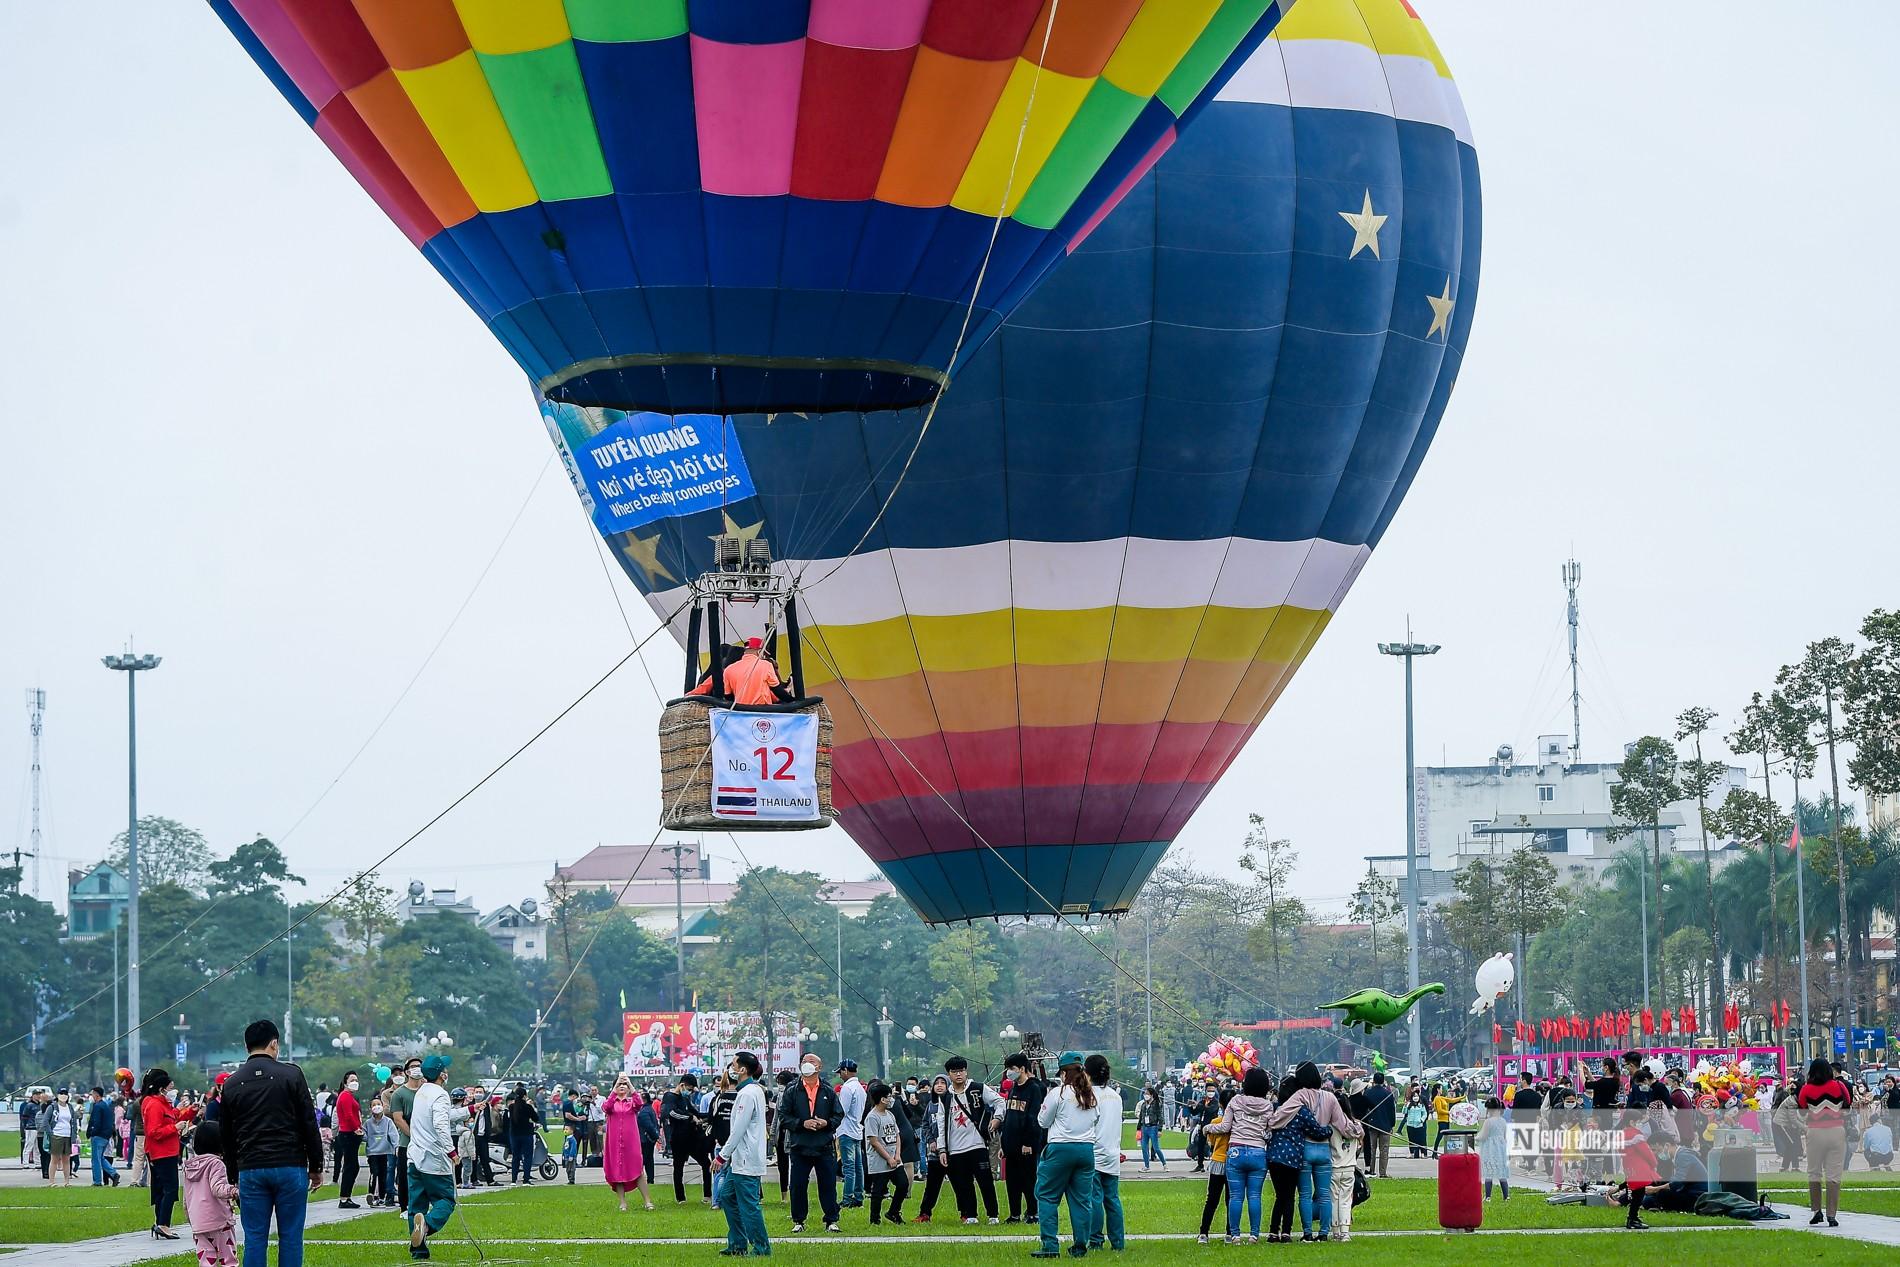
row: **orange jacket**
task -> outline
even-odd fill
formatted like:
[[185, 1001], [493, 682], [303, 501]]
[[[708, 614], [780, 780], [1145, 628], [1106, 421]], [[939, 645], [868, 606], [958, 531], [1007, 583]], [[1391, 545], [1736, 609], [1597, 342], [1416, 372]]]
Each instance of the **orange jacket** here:
[[763, 705], [777, 702], [771, 687], [779, 685], [781, 680], [774, 664], [756, 651], [748, 651], [739, 661], [727, 667], [724, 676], [725, 693], [739, 705]]

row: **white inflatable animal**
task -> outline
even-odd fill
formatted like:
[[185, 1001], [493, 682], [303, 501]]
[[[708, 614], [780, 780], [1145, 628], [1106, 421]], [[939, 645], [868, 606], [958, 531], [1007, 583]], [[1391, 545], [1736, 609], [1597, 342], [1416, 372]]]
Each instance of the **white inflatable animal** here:
[[1481, 964], [1475, 975], [1476, 998], [1469, 1011], [1469, 1015], [1476, 1015], [1485, 1010], [1494, 1008], [1497, 1000], [1509, 992], [1514, 984], [1514, 972], [1513, 953], [1507, 951], [1494, 955]]

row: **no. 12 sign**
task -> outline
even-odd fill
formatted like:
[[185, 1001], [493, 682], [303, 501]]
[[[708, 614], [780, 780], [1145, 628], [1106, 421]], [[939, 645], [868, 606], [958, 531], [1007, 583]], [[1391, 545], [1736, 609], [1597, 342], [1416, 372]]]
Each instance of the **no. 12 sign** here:
[[713, 710], [710, 714], [712, 776], [711, 809], [716, 817], [738, 820], [819, 821], [816, 781], [818, 717], [807, 713], [765, 713]]

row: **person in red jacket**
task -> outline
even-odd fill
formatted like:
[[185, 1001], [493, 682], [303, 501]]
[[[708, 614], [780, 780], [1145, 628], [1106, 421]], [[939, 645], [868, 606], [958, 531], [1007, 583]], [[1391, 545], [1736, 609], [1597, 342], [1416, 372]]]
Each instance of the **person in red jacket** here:
[[1649, 1226], [1640, 1219], [1640, 1212], [1647, 1187], [1661, 1181], [1657, 1160], [1642, 1132], [1633, 1125], [1625, 1126], [1623, 1148], [1624, 1182], [1628, 1189], [1629, 1199], [1626, 1228], [1645, 1231]]
[[174, 1206], [178, 1199], [181, 1144], [179, 1124], [193, 1119], [196, 1110], [177, 1107], [177, 1090], [169, 1073], [161, 1068], [153, 1068], [144, 1076], [139, 1104], [144, 1134], [145, 1154], [150, 1170], [150, 1201], [154, 1211], [153, 1237], [175, 1241], [179, 1237], [170, 1227]]
[[334, 1106], [335, 1137], [332, 1145], [337, 1159], [341, 1196], [337, 1206], [347, 1209], [360, 1208], [352, 1198], [353, 1187], [359, 1172], [358, 1151], [362, 1143], [362, 1124], [361, 1109], [357, 1094], [359, 1087], [358, 1075], [352, 1071], [346, 1075]]

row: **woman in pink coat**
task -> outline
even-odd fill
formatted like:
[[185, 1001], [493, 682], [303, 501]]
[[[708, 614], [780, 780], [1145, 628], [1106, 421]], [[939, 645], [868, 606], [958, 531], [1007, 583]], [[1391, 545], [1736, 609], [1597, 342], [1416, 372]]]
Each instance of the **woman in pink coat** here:
[[633, 1089], [629, 1075], [623, 1072], [616, 1079], [611, 1093], [602, 1106], [606, 1121], [603, 1167], [606, 1183], [618, 1194], [620, 1211], [627, 1212], [627, 1191], [637, 1188], [648, 1211], [655, 1209], [648, 1192], [644, 1171], [638, 1114], [644, 1103], [642, 1097]]

